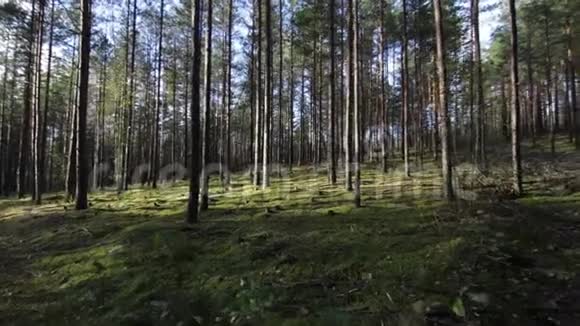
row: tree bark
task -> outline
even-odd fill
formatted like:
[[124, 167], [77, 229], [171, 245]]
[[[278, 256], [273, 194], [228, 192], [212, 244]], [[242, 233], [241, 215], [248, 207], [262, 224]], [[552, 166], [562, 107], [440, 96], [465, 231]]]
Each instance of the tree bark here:
[[202, 184], [201, 191], [201, 199], [200, 210], [203, 211], [208, 209], [209, 203], [209, 173], [208, 168], [211, 163], [210, 152], [210, 139], [211, 135], [210, 131], [211, 127], [211, 104], [212, 88], [211, 84], [212, 66], [212, 41], [213, 19], [213, 7], [212, 0], [207, 0], [207, 24], [205, 64], [205, 100], [204, 119], [203, 134], [201, 179]]
[[77, 150], [77, 174], [76, 201], [75, 208], [79, 210], [88, 209], [88, 200], [87, 196], [88, 190], [88, 176], [89, 172], [88, 155], [88, 147], [86, 143], [88, 97], [89, 75], [89, 69], [91, 38], [91, 0], [81, 0], [82, 16], [81, 46], [80, 67], [79, 98], [77, 118], [78, 123]]
[[124, 165], [123, 169], [125, 176], [122, 189], [127, 190], [131, 182], [130, 168], [131, 166], [132, 155], [131, 151], [132, 147], [133, 125], [134, 98], [135, 96], [135, 73], [136, 45], [137, 33], [136, 29], [137, 7], [137, 0], [133, 0], [132, 34], [131, 45], [131, 58], [129, 74], [130, 76], [128, 109], [127, 118], [127, 126], [124, 153]]
[[264, 95], [264, 110], [263, 151], [262, 188], [265, 189], [270, 186], [269, 175], [269, 161], [270, 129], [272, 105], [272, 92], [273, 58], [272, 29], [272, 19], [271, 0], [265, 0], [265, 8], [266, 20], [265, 25], [266, 35], [266, 63]]
[[479, 0], [472, 0], [472, 19], [471, 17], [473, 33], [474, 59], [477, 87], [477, 116], [476, 139], [476, 163], [481, 167], [486, 167], [486, 162], [485, 130], [485, 106], [483, 90], [483, 73], [481, 59], [480, 37], [479, 28]]
[[405, 176], [410, 177], [409, 156], [409, 123], [408, 119], [409, 113], [409, 94], [408, 49], [407, 12], [407, 1], [403, 0], [403, 37], [402, 48], [403, 64], [402, 68], [403, 72], [402, 80], [403, 94], [403, 123], [401, 127], [403, 147], [404, 165], [404, 170]]
[[262, 123], [262, 112], [261, 108], [262, 100], [261, 96], [262, 66], [262, 4], [261, 0], [256, 0], [256, 3], [254, 11], [257, 11], [257, 16], [255, 12], [254, 14], [257, 18], [257, 73], [255, 77], [255, 90], [256, 88], [255, 105], [255, 128], [254, 135], [255, 139], [254, 148], [254, 177], [253, 184], [257, 187], [260, 182], [260, 159], [261, 155], [260, 151], [263, 140], [260, 136]]
[[192, 149], [190, 172], [189, 196], [186, 217], [186, 223], [190, 224], [198, 222], [199, 191], [200, 181], [199, 175], [200, 173], [200, 158], [201, 154], [200, 137], [200, 83], [202, 23], [201, 20], [201, 0], [194, 0], [194, 4], [192, 14], [193, 36], [192, 40], [193, 56], [191, 79], [192, 95], [190, 112], [191, 120], [191, 133], [190, 137]]
[[440, 123], [441, 147], [441, 157], [443, 184], [443, 196], [448, 200], [454, 200], [454, 195], [452, 181], [452, 169], [449, 154], [450, 141], [449, 138], [449, 123], [448, 110], [447, 89], [446, 85], [447, 80], [447, 76], [445, 58], [445, 37], [443, 29], [443, 24], [441, 0], [434, 0], [434, 17], [436, 36], [437, 59], [438, 83], [439, 88], [440, 116], [439, 125]]
[[358, 17], [358, 0], [349, 0], [350, 9], [351, 29], [350, 28], [351, 38], [351, 55], [352, 63], [351, 61], [352, 72], [350, 75], [353, 93], [353, 97], [352, 101], [353, 105], [353, 127], [354, 147], [353, 151], [354, 163], [353, 165], [355, 177], [354, 186], [354, 207], [361, 207], [361, 187], [360, 156], [360, 123], [359, 100], [359, 87], [358, 36], [358, 28], [359, 24]]
[[22, 119], [22, 126], [21, 130], [18, 157], [17, 182], [17, 190], [18, 198], [23, 198], [26, 190], [26, 178], [28, 165], [31, 127], [32, 111], [32, 97], [33, 93], [32, 89], [33, 85], [33, 69], [35, 60], [34, 51], [34, 37], [36, 34], [36, 14], [35, 10], [36, 6], [36, 0], [32, 0], [32, 4], [31, 17], [29, 33], [30, 38], [28, 44], [27, 59], [28, 63], [25, 72], [26, 77], [23, 97], [24, 101]]
[[151, 161], [150, 180], [153, 188], [157, 188], [157, 184], [159, 175], [160, 161], [160, 122], [161, 100], [162, 66], [163, 39], [164, 19], [164, 0], [161, 0], [160, 7], [160, 19], [158, 43], [157, 64], [157, 80], [156, 93], [155, 116], [153, 151]]
[[330, 63], [329, 86], [329, 119], [328, 124], [329, 128], [328, 133], [329, 137], [328, 150], [328, 162], [329, 160], [328, 175], [329, 183], [335, 185], [337, 181], [336, 168], [336, 151], [335, 140], [336, 100], [335, 96], [336, 94], [335, 85], [336, 81], [335, 68], [335, 56], [334, 54], [336, 50], [335, 43], [335, 0], [330, 0], [329, 14], [330, 44]]
[[380, 0], [380, 14], [379, 47], [379, 70], [380, 78], [379, 82], [380, 88], [380, 102], [379, 107], [381, 119], [381, 130], [380, 134], [381, 138], [382, 169], [383, 173], [388, 172], [388, 136], [387, 138], [388, 130], [388, 109], [386, 104], [385, 83], [385, 70], [384, 53], [386, 44], [385, 39], [385, 21], [384, 17], [385, 13], [385, 5], [384, 0]]
[[519, 87], [518, 64], [518, 37], [516, 11], [515, 0], [509, 0], [510, 23], [511, 29], [511, 83], [512, 95], [511, 122], [512, 144], [512, 159], [513, 181], [513, 190], [516, 195], [521, 195], [523, 192], [521, 165], [520, 134], [519, 104]]
[[347, 39], [348, 47], [347, 80], [347, 90], [344, 123], [344, 144], [345, 158], [344, 162], [345, 176], [345, 187], [347, 191], [353, 191], [351, 164], [352, 164], [351, 145], [351, 111], [353, 107], [353, 84], [354, 50], [354, 29], [353, 0], [348, 0], [348, 26]]

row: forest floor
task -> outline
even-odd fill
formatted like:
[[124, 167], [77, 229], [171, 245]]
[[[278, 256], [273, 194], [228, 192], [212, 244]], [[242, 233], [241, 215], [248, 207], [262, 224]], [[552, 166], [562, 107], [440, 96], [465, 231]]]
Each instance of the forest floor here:
[[110, 190], [90, 194], [91, 209], [78, 213], [58, 194], [47, 195], [43, 205], [35, 208], [29, 200], [0, 199], [0, 324], [105, 325], [423, 325], [426, 317], [448, 325], [580, 325], [580, 153], [562, 140], [554, 157], [545, 144], [524, 146], [525, 197], [513, 199], [502, 190], [510, 181], [508, 151], [489, 155], [494, 164], [485, 175], [465, 174], [455, 183], [463, 186], [462, 199], [450, 204], [440, 201], [438, 169], [429, 161], [408, 180], [397, 168], [384, 175], [370, 165], [363, 168], [363, 208], [353, 209], [351, 196], [342, 185], [328, 186], [325, 171], [303, 166], [283, 178], [273, 178], [271, 190], [254, 190], [247, 175], [235, 175], [231, 192], [224, 192], [216, 182], [212, 187], [212, 205], [199, 224], [188, 227], [183, 222], [188, 190], [184, 182], [164, 184], [158, 189], [133, 189], [120, 195]]

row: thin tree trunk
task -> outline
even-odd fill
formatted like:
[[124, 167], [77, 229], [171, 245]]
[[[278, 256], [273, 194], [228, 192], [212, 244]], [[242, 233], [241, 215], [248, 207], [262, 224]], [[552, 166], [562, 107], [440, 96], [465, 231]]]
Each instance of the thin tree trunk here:
[[347, 77], [347, 85], [345, 115], [344, 140], [345, 162], [344, 160], [345, 176], [345, 187], [347, 191], [353, 191], [351, 168], [352, 161], [351, 150], [351, 112], [353, 108], [353, 84], [354, 62], [355, 58], [354, 51], [355, 51], [354, 44], [354, 15], [353, 0], [348, 0], [348, 30], [347, 34], [348, 50]]
[[329, 119], [328, 123], [329, 127], [328, 136], [329, 134], [328, 153], [328, 157], [329, 163], [328, 174], [329, 184], [335, 185], [337, 181], [336, 168], [336, 153], [335, 138], [336, 102], [335, 93], [336, 95], [335, 86], [336, 79], [335, 72], [335, 56], [334, 54], [336, 50], [335, 45], [335, 0], [330, 0], [329, 17], [330, 25], [329, 23], [330, 35], [330, 60], [329, 91]]
[[381, 131], [380, 133], [381, 139], [382, 169], [383, 173], [388, 172], [388, 139], [387, 135], [388, 125], [388, 115], [385, 92], [385, 70], [384, 51], [386, 45], [385, 38], [385, 22], [384, 18], [385, 12], [385, 4], [384, 0], [380, 0], [380, 13], [379, 46], [379, 70], [380, 78], [379, 82], [380, 88], [380, 102], [379, 107], [381, 119]]
[[51, 0], [51, 5], [49, 39], [48, 51], [47, 74], [45, 88], [44, 109], [42, 121], [42, 126], [40, 140], [40, 160], [42, 163], [40, 169], [40, 192], [47, 191], [45, 183], [46, 182], [45, 173], [46, 164], [44, 163], [46, 160], [46, 143], [48, 120], [48, 115], [50, 103], [52, 64], [54, 34], [55, 18], [55, 0]]
[[264, 123], [263, 140], [264, 144], [263, 149], [263, 171], [262, 188], [265, 189], [270, 185], [269, 176], [269, 150], [270, 125], [272, 106], [272, 95], [273, 56], [272, 49], [273, 51], [272, 32], [272, 19], [271, 0], [265, 0], [266, 26], [265, 25], [266, 35], [266, 61], [264, 107]]
[[[292, 171], [294, 158], [294, 103], [295, 87], [294, 64], [294, 30], [292, 24], [291, 26], [290, 33], [291, 33], [290, 48], [290, 68], [289, 75], [290, 89], [288, 115], [288, 170], [291, 174]], [[292, 13], [292, 18], [291, 25], [294, 21], [294, 16]]]
[[410, 177], [409, 156], [409, 124], [408, 120], [409, 110], [409, 89], [408, 56], [407, 15], [407, 1], [403, 0], [403, 41], [402, 48], [403, 64], [402, 68], [403, 72], [403, 82], [402, 80], [403, 88], [403, 116], [402, 135], [405, 176]]
[[282, 177], [281, 167], [282, 169], [282, 161], [283, 139], [282, 117], [283, 107], [283, 91], [284, 87], [283, 82], [283, 47], [284, 43], [283, 32], [283, 0], [279, 0], [279, 63], [278, 100], [279, 104], [278, 123], [278, 135], [277, 158], [277, 164], [278, 162], [277, 171], [278, 177]]
[[572, 35], [571, 18], [568, 16], [566, 29], [567, 39], [567, 56], [569, 76], [570, 90], [570, 97], [571, 105], [570, 109], [572, 114], [572, 119], [571, 130], [573, 130], [572, 134], [574, 134], [575, 142], [575, 146], [577, 150], [580, 150], [580, 111], [577, 106], [576, 89], [576, 81], [574, 60], [574, 56], [572, 48]]
[[476, 128], [476, 162], [480, 167], [486, 167], [485, 129], [485, 106], [483, 90], [483, 73], [481, 59], [479, 24], [479, 0], [472, 0], [472, 21], [474, 53], [477, 88], [477, 122], [478, 124]]
[[76, 182], [77, 158], [76, 152], [77, 144], [77, 118], [78, 120], [77, 110], [79, 87], [79, 82], [80, 74], [78, 68], [78, 62], [75, 61], [76, 55], [75, 53], [75, 58], [73, 58], [73, 62], [71, 74], [71, 92], [69, 100], [69, 119], [68, 123], [69, 127], [69, 144], [67, 150], [68, 162], [66, 172], [66, 189], [67, 199], [71, 200], [75, 198], [77, 180]]
[[162, 66], [163, 38], [164, 12], [164, 0], [161, 0], [160, 9], [160, 19], [158, 43], [157, 66], [157, 80], [156, 93], [155, 118], [153, 148], [153, 154], [151, 160], [152, 161], [151, 165], [150, 180], [153, 188], [156, 188], [159, 175], [160, 155], [160, 122], [161, 100]]
[[[4, 59], [4, 71], [2, 81], [2, 91], [0, 107], [1, 107], [0, 118], [0, 153], [8, 153], [7, 149], [10, 144], [6, 142], [6, 150], [5, 147], [5, 143], [6, 137], [4, 132], [5, 128], [6, 120], [6, 115], [8, 80], [8, 73], [10, 69], [8, 68], [9, 62], [9, 47], [7, 46]], [[0, 158], [0, 194], [6, 193], [6, 177], [8, 173], [6, 169], [7, 165], [5, 162], [7, 155], [3, 154]], [[12, 78], [15, 78], [13, 70], [12, 72]], [[14, 54], [13, 59], [14, 61]]]
[[213, 7], [212, 0], [207, 0], [207, 29], [206, 40], [205, 69], [205, 99], [204, 120], [203, 133], [202, 156], [201, 183], [202, 181], [201, 194], [201, 199], [200, 210], [203, 211], [208, 209], [209, 203], [209, 173], [208, 168], [211, 163], [210, 154], [210, 139], [211, 135], [210, 131], [211, 125], [211, 100], [212, 92], [211, 85], [212, 63], [212, 41], [213, 19]]
[[454, 200], [454, 195], [452, 181], [452, 169], [449, 154], [450, 141], [449, 140], [449, 122], [448, 111], [447, 90], [446, 83], [447, 77], [445, 57], [445, 37], [443, 29], [443, 24], [441, 0], [434, 0], [434, 18], [436, 35], [437, 51], [437, 67], [439, 82], [440, 120], [439, 119], [441, 138], [441, 158], [443, 182], [443, 196], [448, 200]]
[[127, 124], [124, 154], [124, 165], [123, 169], [125, 176], [123, 185], [123, 189], [127, 191], [131, 181], [130, 170], [132, 155], [131, 150], [132, 146], [133, 126], [133, 118], [135, 90], [135, 73], [136, 45], [137, 33], [136, 29], [137, 7], [137, 0], [133, 0], [132, 36], [130, 69], [129, 73], [130, 77], [128, 110], [127, 117]]
[[518, 39], [516, 17], [516, 11], [515, 0], [509, 0], [510, 21], [511, 29], [511, 81], [512, 97], [511, 122], [512, 144], [513, 185], [513, 190], [516, 195], [521, 195], [523, 192], [521, 166], [520, 139], [519, 102], [519, 95], [518, 56]]
[[261, 151], [260, 153], [262, 138], [260, 138], [262, 122], [262, 112], [261, 108], [262, 100], [261, 96], [262, 64], [262, 4], [261, 0], [256, 0], [255, 11], [257, 10], [257, 15], [254, 13], [257, 18], [257, 71], [255, 79], [256, 90], [255, 105], [255, 112], [256, 116], [255, 121], [255, 130], [254, 135], [255, 139], [254, 148], [254, 177], [253, 184], [257, 187], [260, 182], [260, 163]]
[[224, 176], [225, 178], [224, 183], [226, 188], [229, 189], [231, 181], [230, 170], [232, 169], [230, 160], [231, 152], [231, 122], [232, 100], [232, 91], [231, 87], [232, 81], [232, 50], [233, 18], [233, 0], [229, 0], [228, 23], [228, 37], [227, 46], [228, 50], [227, 59], [227, 89], [225, 90], [227, 93], [226, 117], [225, 140], [225, 150], [224, 161], [225, 167]]
[[33, 97], [32, 142], [31, 141], [32, 148], [33, 164], [32, 168], [33, 172], [33, 178], [34, 184], [32, 197], [34, 202], [37, 204], [41, 204], [41, 198], [40, 196], [41, 190], [40, 169], [41, 171], [40, 151], [41, 117], [41, 98], [42, 76], [42, 60], [45, 25], [45, 12], [46, 2], [43, 0], [39, 1], [38, 14], [38, 31], [36, 36], [36, 54], [34, 82]]
[[361, 157], [360, 152], [360, 123], [359, 100], [359, 84], [358, 39], [358, 28], [359, 24], [358, 17], [358, 0], [350, 0], [350, 8], [351, 22], [352, 26], [350, 32], [351, 32], [352, 64], [351, 62], [352, 68], [351, 81], [353, 93], [353, 116], [354, 128], [353, 132], [354, 142], [354, 149], [353, 153], [354, 159], [354, 172], [355, 176], [354, 187], [354, 207], [361, 207], [361, 182], [360, 161]]
[[501, 83], [501, 109], [500, 107], [501, 112], [502, 136], [503, 134], [505, 140], [509, 142], [510, 138], [510, 136], [508, 126], [508, 109], [506, 97], [506, 93], [504, 77], [502, 76], [500, 83]]
[[[546, 95], [548, 103], [546, 115], [549, 119], [550, 116], [549, 113], [552, 108], [552, 92], [551, 69], [552, 63], [550, 47], [549, 36], [549, 27], [548, 18], [546, 15], [544, 22], [544, 31], [546, 51], [546, 61], [545, 65], [546, 81]], [[551, 153], [554, 154], [555, 152], [555, 141], [556, 123], [557, 119], [554, 114], [552, 123], [550, 123], [550, 133]]]

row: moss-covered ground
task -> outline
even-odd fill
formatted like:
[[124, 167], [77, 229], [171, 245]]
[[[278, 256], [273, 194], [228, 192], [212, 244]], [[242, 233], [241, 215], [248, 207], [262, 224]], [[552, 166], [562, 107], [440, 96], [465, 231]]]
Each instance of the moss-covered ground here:
[[42, 206], [33, 206], [29, 200], [0, 199], [0, 324], [33, 325], [422, 325], [424, 309], [437, 301], [452, 308], [461, 321], [484, 325], [580, 325], [580, 180], [580, 155], [562, 143], [556, 156], [546, 153], [544, 143], [525, 150], [528, 157], [524, 166], [526, 196], [514, 200], [502, 192], [503, 183], [509, 183], [509, 157], [499, 153], [493, 167], [483, 177], [465, 172], [455, 182], [464, 198], [448, 205], [439, 199], [439, 179], [436, 165], [426, 160], [421, 172], [414, 168], [412, 179], [404, 178], [397, 168], [384, 175], [368, 164], [363, 171], [363, 208], [353, 209], [351, 196], [342, 185], [328, 186], [324, 169], [300, 167], [281, 178], [273, 178], [270, 190], [255, 190], [248, 175], [235, 175], [231, 191], [223, 191], [217, 179], [213, 180], [211, 207], [193, 227], [183, 224], [187, 192], [186, 183], [165, 183], [158, 189], [135, 189], [119, 194], [111, 190], [91, 193], [91, 209], [79, 213], [58, 194], [47, 195]]

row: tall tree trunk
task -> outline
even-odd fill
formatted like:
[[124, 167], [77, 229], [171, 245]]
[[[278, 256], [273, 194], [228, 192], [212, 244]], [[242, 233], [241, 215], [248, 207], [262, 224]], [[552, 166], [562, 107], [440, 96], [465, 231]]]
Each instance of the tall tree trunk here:
[[407, 1], [403, 0], [403, 37], [402, 48], [403, 64], [402, 68], [403, 72], [402, 80], [403, 88], [403, 113], [402, 135], [405, 176], [410, 177], [409, 156], [409, 117], [409, 94], [408, 49], [407, 15]]
[[449, 136], [449, 123], [448, 110], [447, 89], [446, 85], [447, 79], [445, 51], [445, 37], [443, 29], [443, 24], [441, 0], [434, 0], [434, 18], [436, 35], [437, 51], [437, 64], [439, 93], [440, 111], [440, 118], [439, 122], [440, 126], [441, 142], [441, 158], [443, 182], [443, 196], [448, 200], [454, 200], [454, 195], [452, 181], [452, 169], [449, 154], [450, 141]]
[[88, 192], [88, 175], [89, 171], [88, 156], [88, 147], [86, 142], [87, 124], [88, 91], [89, 81], [89, 69], [91, 38], [91, 0], [81, 0], [82, 16], [80, 67], [79, 100], [77, 119], [78, 124], [77, 149], [77, 172], [76, 201], [75, 208], [78, 210], [88, 209], [88, 203], [87, 194]]
[[513, 179], [513, 190], [516, 195], [521, 195], [523, 192], [521, 166], [520, 133], [519, 104], [519, 90], [518, 61], [518, 36], [515, 0], [509, 0], [510, 23], [511, 29], [511, 83], [512, 95], [511, 122], [512, 144], [512, 157]]
[[192, 40], [193, 56], [191, 79], [192, 95], [190, 112], [191, 120], [191, 135], [189, 135], [191, 141], [192, 151], [191, 156], [189, 194], [188, 204], [186, 218], [186, 223], [190, 224], [198, 222], [198, 209], [200, 178], [199, 179], [200, 169], [200, 159], [201, 153], [200, 138], [201, 134], [200, 129], [200, 82], [202, 27], [201, 16], [201, 0], [194, 0], [192, 14], [193, 36]]
[[255, 139], [254, 148], [254, 169], [253, 178], [254, 176], [253, 184], [257, 187], [260, 182], [260, 170], [261, 144], [263, 141], [261, 137], [262, 116], [261, 103], [262, 105], [261, 91], [262, 87], [261, 83], [262, 79], [262, 4], [261, 0], [256, 0], [254, 11], [258, 12], [253, 14], [257, 17], [257, 61], [257, 73], [255, 77], [255, 87], [256, 91], [255, 102], [255, 128], [254, 135]]
[[501, 128], [504, 139], [509, 142], [510, 138], [509, 130], [508, 125], [508, 109], [506, 95], [505, 83], [504, 76], [502, 76], [500, 81], [501, 85], [500, 84], [501, 92], [501, 122], [502, 126]]
[[347, 191], [353, 191], [351, 164], [352, 164], [351, 145], [351, 111], [353, 108], [353, 84], [354, 62], [355, 58], [354, 51], [355, 51], [354, 44], [354, 15], [353, 0], [348, 0], [348, 30], [347, 34], [348, 50], [347, 77], [347, 83], [346, 102], [344, 122], [344, 144], [345, 158], [344, 162], [345, 176], [345, 187]]
[[295, 87], [294, 64], [294, 27], [293, 29], [294, 16], [292, 12], [291, 26], [290, 31], [291, 36], [290, 45], [290, 68], [289, 75], [290, 89], [288, 115], [288, 170], [291, 174], [292, 171], [294, 158], [294, 105]]
[[282, 161], [283, 139], [282, 117], [283, 107], [283, 92], [284, 88], [283, 81], [283, 47], [284, 43], [283, 32], [283, 0], [279, 0], [279, 68], [278, 75], [279, 73], [278, 90], [278, 103], [279, 107], [278, 114], [278, 135], [277, 158], [277, 173], [278, 177], [282, 177], [281, 167], [282, 169]]
[[270, 185], [269, 176], [269, 161], [270, 129], [272, 105], [272, 88], [273, 53], [272, 30], [272, 19], [271, 0], [265, 0], [265, 8], [266, 20], [265, 24], [266, 38], [266, 63], [264, 105], [264, 123], [263, 140], [264, 144], [263, 149], [263, 171], [262, 188], [265, 189]]
[[157, 64], [157, 75], [156, 98], [154, 124], [153, 154], [151, 159], [150, 180], [153, 188], [156, 188], [159, 176], [160, 160], [160, 114], [162, 104], [161, 100], [162, 69], [163, 36], [164, 22], [164, 0], [161, 0], [160, 9], [160, 19], [158, 43]]
[[[40, 161], [41, 163], [39, 173], [40, 183], [39, 188], [41, 193], [47, 190], [45, 184], [46, 180], [45, 176], [46, 162], [46, 144], [48, 120], [48, 115], [50, 103], [52, 64], [54, 34], [55, 18], [55, 0], [51, 0], [50, 24], [47, 65], [47, 75], [45, 83], [45, 89], [44, 108], [42, 120], [42, 125], [40, 135]], [[38, 195], [38, 200], [40, 200], [42, 196]]]
[[231, 182], [230, 172], [232, 168], [230, 160], [231, 154], [231, 122], [232, 100], [232, 91], [231, 87], [232, 81], [232, 50], [233, 18], [233, 0], [229, 0], [228, 23], [227, 50], [228, 48], [227, 57], [227, 89], [224, 91], [227, 92], [226, 118], [225, 139], [225, 149], [224, 162], [225, 166], [224, 177], [224, 184], [227, 189], [229, 189]]
[[125, 174], [123, 185], [123, 189], [127, 191], [131, 181], [130, 169], [132, 157], [131, 149], [132, 147], [133, 125], [133, 118], [135, 90], [135, 71], [136, 47], [137, 33], [136, 29], [137, 7], [137, 0], [133, 0], [132, 34], [131, 45], [131, 58], [129, 74], [130, 76], [129, 95], [127, 119], [127, 125], [124, 152], [124, 165], [123, 170]]
[[572, 125], [571, 129], [575, 139], [575, 147], [580, 150], [580, 110], [577, 106], [576, 87], [576, 80], [575, 71], [574, 56], [572, 48], [572, 34], [571, 19], [569, 16], [567, 19], [566, 33], [567, 35], [567, 57], [570, 85], [570, 97], [571, 105], [570, 109], [572, 114]]
[[34, 97], [33, 120], [33, 139], [32, 144], [33, 152], [33, 177], [34, 181], [33, 198], [35, 204], [41, 204], [42, 181], [42, 177], [41, 173], [43, 161], [41, 161], [41, 140], [42, 128], [41, 113], [42, 109], [41, 102], [42, 76], [42, 60], [45, 25], [45, 13], [46, 1], [44, 0], [39, 1], [38, 16], [38, 32], [36, 38], [36, 61], [33, 97]]
[[329, 134], [328, 151], [328, 161], [329, 159], [328, 175], [329, 183], [335, 185], [337, 181], [336, 168], [336, 150], [335, 141], [336, 107], [336, 100], [335, 96], [336, 94], [335, 85], [336, 81], [335, 70], [335, 53], [336, 49], [335, 44], [335, 0], [330, 0], [329, 17], [330, 25], [329, 23], [330, 35], [330, 60], [329, 91], [329, 119], [328, 123], [329, 127], [328, 136]]
[[[546, 60], [545, 67], [546, 81], [546, 85], [547, 109], [546, 115], [549, 119], [550, 116], [549, 113], [552, 109], [552, 93], [551, 68], [552, 64], [549, 35], [549, 25], [547, 13], [544, 19], [544, 38], [546, 50]], [[551, 142], [551, 153], [554, 154], [555, 152], [555, 141], [556, 123], [557, 119], [555, 114], [553, 114], [553, 119], [552, 123], [548, 122], [550, 126]]]
[[353, 129], [354, 145], [353, 153], [354, 159], [354, 172], [355, 176], [354, 187], [354, 207], [361, 207], [361, 187], [360, 156], [360, 123], [359, 100], [359, 83], [358, 40], [358, 28], [359, 24], [358, 17], [358, 0], [349, 0], [350, 10], [351, 30], [350, 28], [351, 38], [351, 45], [352, 50], [351, 55], [351, 70], [350, 77], [352, 86], [353, 96], [352, 102], [353, 104]]
[[380, 102], [379, 107], [381, 119], [381, 130], [380, 135], [381, 139], [382, 169], [383, 173], [388, 172], [388, 139], [387, 135], [388, 125], [388, 109], [386, 104], [385, 83], [385, 70], [384, 53], [386, 44], [385, 39], [385, 21], [384, 17], [385, 13], [385, 0], [380, 0], [380, 13], [379, 46], [379, 68]]
[[205, 69], [205, 98], [204, 121], [203, 131], [202, 160], [201, 179], [202, 185], [201, 189], [202, 193], [200, 208], [203, 211], [208, 209], [209, 203], [209, 173], [208, 168], [211, 163], [210, 152], [211, 107], [211, 103], [212, 89], [211, 85], [212, 63], [212, 41], [213, 19], [213, 7], [212, 0], [207, 0], [207, 29], [206, 40]]
[[28, 63], [25, 72], [26, 78], [25, 82], [23, 99], [24, 99], [21, 130], [18, 157], [17, 182], [17, 188], [18, 198], [23, 198], [26, 190], [26, 178], [28, 165], [31, 125], [33, 98], [33, 71], [35, 55], [34, 52], [34, 43], [36, 32], [36, 0], [32, 0], [31, 18], [29, 32], [29, 38], [27, 54], [28, 58], [27, 59]]
[[190, 122], [188, 113], [189, 105], [190, 74], [191, 48], [191, 38], [189, 34], [187, 38], [186, 60], [184, 66], [185, 74], [184, 107], [184, 164], [186, 170], [189, 169], [190, 156], [189, 137], [189, 126]]
[[[249, 135], [250, 135], [249, 142], [249, 146], [247, 150], [248, 156], [248, 162], [255, 163], [253, 162], [254, 156], [255, 137], [256, 113], [256, 109], [255, 105], [256, 101], [256, 67], [256, 31], [256, 20], [257, 19], [253, 18], [251, 28], [251, 38], [250, 61], [249, 73], [250, 93], [250, 114]], [[252, 166], [250, 170], [250, 181], [253, 182], [254, 172], [254, 167]]]
[[[78, 117], [77, 111], [80, 75], [78, 67], [78, 62], [75, 60], [77, 55], [76, 46], [75, 48], [73, 62], [71, 72], [71, 89], [69, 99], [69, 117], [68, 121], [69, 129], [68, 136], [69, 138], [67, 152], [68, 160], [66, 168], [66, 189], [67, 199], [71, 200], [75, 198], [77, 179], [76, 181], [77, 159], [76, 151], [77, 149], [77, 135], [78, 125], [77, 121]], [[80, 55], [78, 59], [80, 61]]]
[[[9, 59], [10, 47], [7, 46], [4, 59], [4, 71], [2, 81], [2, 93], [0, 96], [0, 142], [0, 153], [7, 153], [10, 144], [6, 142], [5, 128], [6, 120], [6, 112], [8, 92], [8, 83], [9, 63]], [[7, 169], [7, 164], [5, 163], [7, 155], [3, 154], [0, 158], [0, 194], [4, 194], [7, 193], [7, 187], [6, 177], [8, 173]], [[13, 68], [12, 74], [12, 78], [15, 78]], [[14, 61], [14, 53], [12, 58]], [[11, 121], [7, 122], [11, 124]]]
[[[173, 52], [172, 83], [172, 136], [171, 138], [172, 142], [171, 147], [171, 163], [174, 167], [176, 165], [178, 160], [177, 145], [177, 135], [178, 131], [177, 122], [177, 84], [178, 80], [177, 65], [177, 47], [175, 38], [173, 38]], [[173, 182], [177, 181], [175, 172], [171, 177]]]
[[299, 110], [300, 115], [299, 120], [300, 118], [300, 130], [299, 149], [299, 153], [298, 164], [303, 166], [305, 159], [306, 154], [305, 151], [305, 125], [304, 110], [306, 103], [305, 91], [306, 75], [306, 59], [304, 55], [302, 58], [302, 68], [301, 87], [301, 91], [300, 112]]
[[481, 60], [480, 35], [479, 30], [479, 0], [472, 0], [472, 17], [471, 17], [473, 33], [473, 48], [477, 87], [477, 116], [476, 139], [476, 163], [481, 167], [485, 167], [486, 165], [485, 131], [485, 106], [483, 90], [483, 72]]

